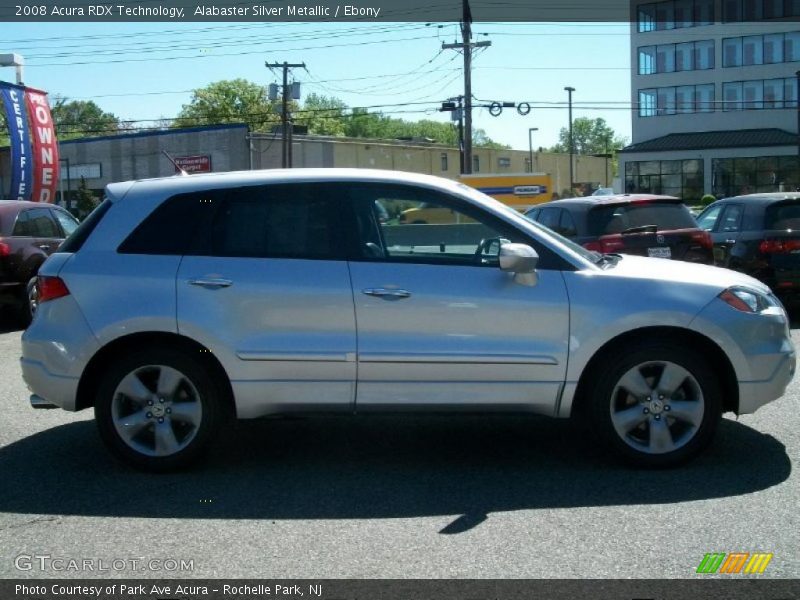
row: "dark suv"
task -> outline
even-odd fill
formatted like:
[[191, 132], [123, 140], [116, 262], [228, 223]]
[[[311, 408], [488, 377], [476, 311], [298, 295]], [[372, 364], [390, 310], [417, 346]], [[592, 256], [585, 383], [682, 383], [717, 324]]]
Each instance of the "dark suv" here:
[[11, 200], [0, 200], [0, 305], [4, 308], [11, 306], [26, 325], [36, 307], [36, 295], [35, 278], [40, 266], [50, 254], [56, 251], [65, 238], [77, 228], [79, 222], [69, 213], [60, 207], [48, 204]]
[[708, 206], [698, 217], [699, 226], [711, 234], [717, 264], [746, 273], [764, 282], [786, 301], [797, 302], [800, 298], [800, 192], [768, 193], [745, 195], [719, 200]]
[[709, 233], [700, 229], [693, 216], [680, 199], [674, 197], [643, 194], [614, 195], [573, 198], [549, 202], [529, 210], [525, 215], [588, 249], [602, 253], [621, 253], [662, 258], [669, 258], [713, 265], [712, 241]]

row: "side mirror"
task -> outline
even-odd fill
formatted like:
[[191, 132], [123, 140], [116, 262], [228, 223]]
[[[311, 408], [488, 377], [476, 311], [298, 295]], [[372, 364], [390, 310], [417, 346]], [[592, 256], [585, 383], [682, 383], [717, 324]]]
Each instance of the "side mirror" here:
[[525, 244], [513, 243], [506, 243], [501, 245], [499, 255], [499, 262], [501, 270], [515, 274], [515, 281], [522, 285], [535, 286], [538, 281], [536, 270], [539, 258], [538, 253], [531, 247]]

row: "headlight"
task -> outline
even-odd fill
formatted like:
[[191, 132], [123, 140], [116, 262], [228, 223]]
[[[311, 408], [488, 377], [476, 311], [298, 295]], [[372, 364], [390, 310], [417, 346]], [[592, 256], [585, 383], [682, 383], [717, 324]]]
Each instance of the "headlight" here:
[[732, 307], [740, 311], [750, 313], [759, 313], [769, 308], [777, 305], [769, 296], [760, 292], [751, 289], [740, 287], [731, 287], [719, 294], [719, 298], [724, 301]]

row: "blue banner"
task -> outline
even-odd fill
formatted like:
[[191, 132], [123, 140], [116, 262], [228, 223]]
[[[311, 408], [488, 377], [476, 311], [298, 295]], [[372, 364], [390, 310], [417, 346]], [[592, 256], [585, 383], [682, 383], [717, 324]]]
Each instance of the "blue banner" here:
[[[29, 200], [32, 190], [33, 165], [30, 134], [25, 98], [25, 88], [0, 81], [0, 91], [2, 95], [10, 137], [11, 175], [10, 199]], [[1, 198], [4, 190], [0, 190]]]

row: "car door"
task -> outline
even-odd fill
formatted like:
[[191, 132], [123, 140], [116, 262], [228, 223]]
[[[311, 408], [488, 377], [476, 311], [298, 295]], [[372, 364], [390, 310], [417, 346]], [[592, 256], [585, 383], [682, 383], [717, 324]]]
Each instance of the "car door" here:
[[[394, 409], [448, 408], [501, 410], [506, 408], [553, 415], [566, 372], [569, 334], [569, 308], [560, 258], [543, 246], [536, 246], [541, 255], [536, 286], [518, 284], [513, 275], [500, 270], [498, 256], [501, 240], [538, 244], [508, 224], [459, 198], [410, 186], [372, 185], [347, 190], [357, 225], [349, 229], [358, 233], [350, 264], [358, 332], [358, 380], [356, 406], [360, 412]], [[447, 224], [403, 224], [395, 217], [382, 224], [373, 208], [378, 199], [392, 217], [420, 204], [452, 210], [458, 217]]]
[[731, 258], [740, 233], [743, 210], [743, 205], [738, 203], [730, 203], [725, 206], [711, 234], [714, 246], [715, 262], [718, 266], [727, 267], [731, 266]]
[[35, 208], [27, 211], [27, 216], [29, 224], [29, 229], [35, 238], [35, 245], [43, 251], [46, 256], [53, 254], [58, 248], [63, 238], [60, 229], [51, 213], [50, 207]]
[[207, 213], [193, 251], [182, 259], [177, 276], [177, 312], [179, 332], [199, 341], [215, 352], [229, 373], [236, 398], [239, 417], [253, 417], [272, 413], [311, 410], [349, 411], [353, 409], [356, 371], [356, 331], [350, 278], [342, 241], [338, 210], [321, 184], [286, 184], [258, 186], [208, 193], [200, 208]]
[[723, 255], [723, 250], [718, 244], [722, 237], [716, 235], [717, 224], [726, 205], [722, 203], [717, 203], [709, 206], [697, 217], [698, 227], [703, 230], [708, 231], [712, 238], [714, 259], [714, 264], [718, 265], [722, 265]]

